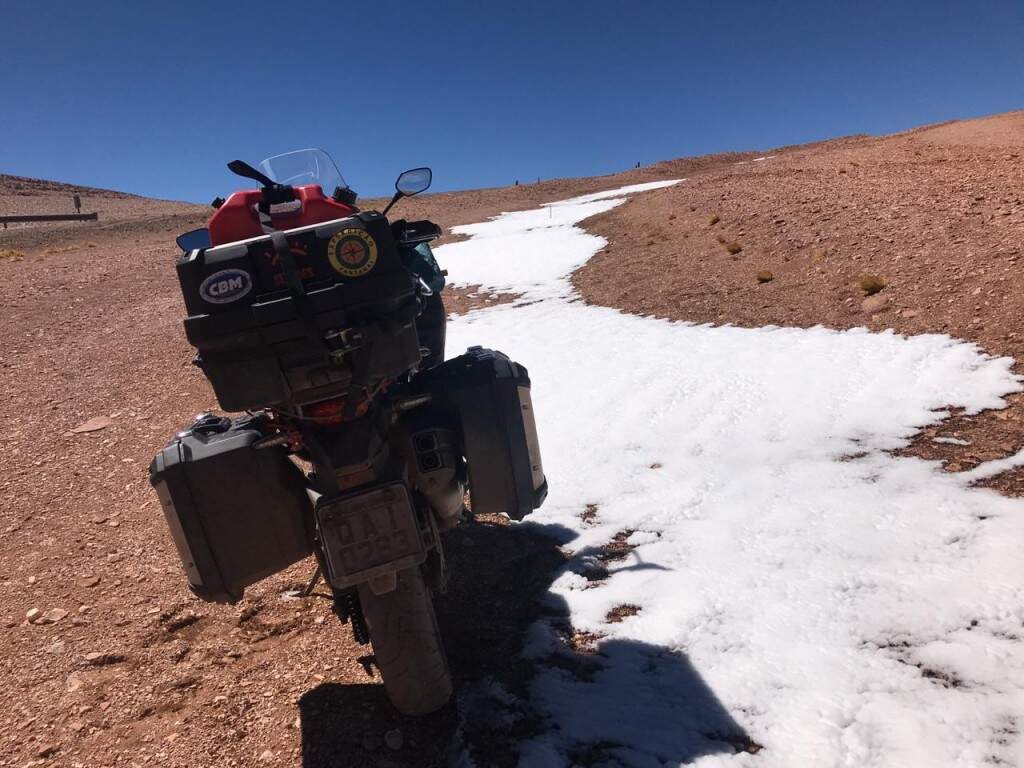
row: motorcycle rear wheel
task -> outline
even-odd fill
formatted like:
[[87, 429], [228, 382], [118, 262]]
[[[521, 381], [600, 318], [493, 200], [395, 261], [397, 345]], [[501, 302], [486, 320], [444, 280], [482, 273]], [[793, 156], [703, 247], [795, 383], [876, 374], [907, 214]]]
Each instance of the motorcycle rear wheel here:
[[358, 586], [359, 598], [386, 693], [397, 710], [405, 715], [424, 715], [438, 710], [448, 702], [452, 693], [452, 680], [443, 647], [430, 594], [419, 567], [398, 572], [396, 588], [391, 592], [376, 596], [366, 584]]

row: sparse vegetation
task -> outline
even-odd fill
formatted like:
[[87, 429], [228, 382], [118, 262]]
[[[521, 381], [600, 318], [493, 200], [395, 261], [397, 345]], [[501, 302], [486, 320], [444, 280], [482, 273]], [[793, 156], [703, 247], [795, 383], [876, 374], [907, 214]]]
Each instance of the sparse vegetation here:
[[887, 284], [884, 278], [880, 276], [868, 273], [862, 273], [857, 280], [857, 286], [865, 295], [870, 296], [880, 292]]
[[0, 262], [5, 262], [10, 261], [10, 262], [23, 260], [25, 258], [25, 254], [11, 249], [0, 249]]

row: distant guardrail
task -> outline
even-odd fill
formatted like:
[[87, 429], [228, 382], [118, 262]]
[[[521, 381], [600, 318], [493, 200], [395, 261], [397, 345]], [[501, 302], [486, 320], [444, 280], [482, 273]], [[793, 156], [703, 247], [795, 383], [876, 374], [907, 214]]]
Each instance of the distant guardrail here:
[[6, 215], [0, 216], [0, 222], [6, 230], [8, 223], [44, 222], [59, 221], [98, 221], [98, 213], [94, 212], [93, 213], [59, 214], [45, 214], [9, 216]]

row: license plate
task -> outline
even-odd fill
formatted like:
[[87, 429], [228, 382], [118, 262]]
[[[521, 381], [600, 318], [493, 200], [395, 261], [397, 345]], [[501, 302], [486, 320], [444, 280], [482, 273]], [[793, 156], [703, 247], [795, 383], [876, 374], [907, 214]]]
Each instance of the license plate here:
[[402, 482], [388, 485], [329, 500], [319, 499], [316, 508], [317, 521], [331, 584], [337, 588], [344, 588], [367, 581], [378, 575], [411, 567], [424, 562], [426, 551], [408, 490]]

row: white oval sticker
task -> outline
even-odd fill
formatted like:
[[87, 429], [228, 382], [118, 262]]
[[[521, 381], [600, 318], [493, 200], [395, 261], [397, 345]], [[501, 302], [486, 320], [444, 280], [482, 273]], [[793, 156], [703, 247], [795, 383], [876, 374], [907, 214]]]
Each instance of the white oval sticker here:
[[225, 269], [212, 274], [205, 278], [199, 288], [200, 295], [206, 302], [214, 304], [224, 304], [234, 302], [248, 294], [253, 286], [252, 276], [247, 272], [240, 269]]

